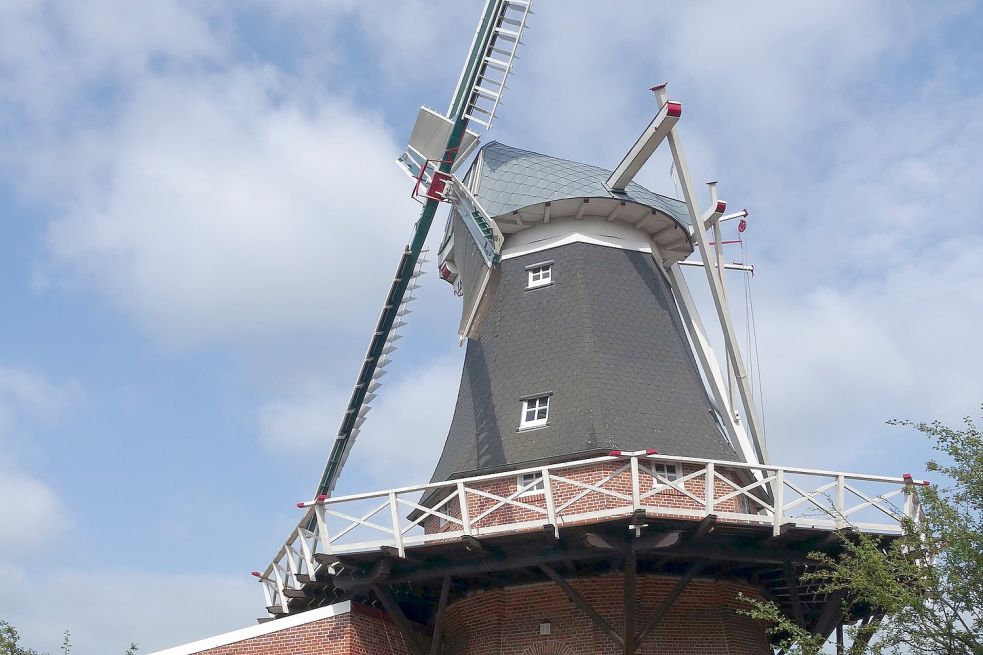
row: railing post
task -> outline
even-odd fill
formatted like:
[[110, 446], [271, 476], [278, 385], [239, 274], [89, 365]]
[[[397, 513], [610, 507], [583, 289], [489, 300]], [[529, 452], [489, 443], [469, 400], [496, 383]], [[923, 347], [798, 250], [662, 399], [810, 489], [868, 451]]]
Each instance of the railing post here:
[[285, 554], [287, 561], [287, 568], [292, 582], [292, 586], [296, 589], [300, 589], [302, 586], [296, 576], [299, 572], [299, 570], [295, 556], [295, 554], [290, 543], [288, 542], [285, 547]]
[[472, 535], [472, 530], [470, 518], [470, 514], [468, 504], [468, 499], [466, 493], [466, 488], [464, 482], [459, 481], [457, 485], [461, 519], [463, 533], [468, 536]]
[[715, 497], [715, 465], [712, 461], [707, 463], [705, 470], [705, 514], [709, 515], [714, 513]]
[[396, 494], [394, 491], [389, 491], [389, 502], [393, 528], [393, 534], [399, 557], [401, 558], [405, 557], [405, 551], [403, 542], [401, 526], [400, 525], [398, 505]]
[[541, 474], [544, 485], [545, 498], [547, 513], [547, 519], [549, 524], [553, 525], [558, 537], [558, 525], [552, 488], [550, 471], [548, 467], [541, 468]]
[[274, 561], [273, 568], [274, 577], [281, 608], [285, 613], [289, 613], [288, 601], [284, 593], [284, 589], [285, 587], [282, 575], [276, 561]]
[[784, 470], [780, 468], [776, 469], [775, 482], [774, 502], [773, 523], [773, 535], [777, 536], [781, 534], [781, 527], [784, 521]]
[[265, 601], [265, 607], [269, 607], [273, 605], [273, 596], [270, 590], [270, 582], [268, 577], [260, 578], [262, 588]]
[[319, 540], [322, 553], [327, 554], [331, 554], [332, 550], [330, 538], [324, 511], [324, 505], [319, 503], [314, 506], [316, 520], [318, 540]]
[[631, 481], [632, 487], [631, 491], [632, 495], [632, 511], [637, 510], [641, 508], [640, 497], [640, 480], [638, 455], [632, 455], [630, 460], [631, 474]]
[[[297, 537], [300, 541], [302, 554], [306, 566], [307, 572], [313, 579], [316, 567], [313, 557], [313, 553], [310, 546], [307, 541], [304, 528], [298, 525], [297, 532]], [[306, 518], [304, 523], [307, 523]]]
[[845, 477], [842, 473], [837, 476], [835, 504], [836, 520], [836, 528], [843, 528], [846, 522], [845, 511]]

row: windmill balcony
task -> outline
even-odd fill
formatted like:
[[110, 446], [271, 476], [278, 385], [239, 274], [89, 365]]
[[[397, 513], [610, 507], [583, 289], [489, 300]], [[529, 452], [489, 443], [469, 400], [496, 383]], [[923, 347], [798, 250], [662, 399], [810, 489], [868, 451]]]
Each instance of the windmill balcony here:
[[[481, 551], [488, 542], [513, 543], [542, 540], [548, 545], [575, 535], [576, 543], [603, 549], [626, 532], [669, 555], [676, 549], [689, 556], [748, 559], [737, 552], [748, 543], [779, 542], [788, 534], [805, 549], [843, 527], [884, 536], [899, 535], [906, 519], [918, 523], [923, 519], [916, 488], [927, 483], [905, 476], [891, 477], [662, 455], [650, 451], [614, 452], [604, 455], [441, 482], [297, 503], [305, 513], [272, 562], [255, 576], [260, 580], [268, 612], [280, 616], [347, 599], [354, 588], [378, 579], [411, 581], [423, 565], [455, 558], [456, 548], [463, 553]], [[698, 547], [691, 538], [694, 532], [715, 531], [715, 540]], [[789, 560], [786, 548], [776, 562]]]

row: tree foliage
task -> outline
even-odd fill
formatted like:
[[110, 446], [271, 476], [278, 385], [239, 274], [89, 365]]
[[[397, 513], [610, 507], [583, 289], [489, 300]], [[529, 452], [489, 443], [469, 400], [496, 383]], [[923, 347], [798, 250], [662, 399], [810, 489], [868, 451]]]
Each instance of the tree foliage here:
[[[880, 538], [856, 532], [844, 537], [839, 555], [811, 554], [817, 565], [803, 579], [818, 582], [827, 594], [843, 593], [845, 616], [872, 611], [883, 619], [848, 629], [853, 645], [851, 655], [867, 652], [879, 655], [917, 653], [932, 655], [983, 655], [983, 434], [978, 424], [968, 417], [960, 430], [935, 422], [890, 421], [892, 425], [914, 428], [930, 438], [941, 457], [927, 462], [927, 469], [940, 475], [944, 484], [917, 489], [926, 516], [921, 525], [905, 522], [902, 536], [886, 545]], [[787, 655], [804, 655], [818, 652], [824, 640], [795, 624], [771, 603], [748, 599], [748, 615], [767, 622]]]
[[16, 629], [5, 621], [0, 620], [0, 655], [38, 655], [37, 651], [20, 646], [19, 642], [20, 638]]
[[[41, 655], [36, 650], [27, 648], [20, 645], [20, 636], [16, 629], [6, 621], [0, 619], [0, 655]], [[70, 630], [66, 630], [63, 634], [63, 640], [60, 649], [63, 655], [69, 655], [72, 648], [72, 642]], [[138, 650], [138, 646], [135, 642], [131, 642], [124, 655], [136, 655]]]

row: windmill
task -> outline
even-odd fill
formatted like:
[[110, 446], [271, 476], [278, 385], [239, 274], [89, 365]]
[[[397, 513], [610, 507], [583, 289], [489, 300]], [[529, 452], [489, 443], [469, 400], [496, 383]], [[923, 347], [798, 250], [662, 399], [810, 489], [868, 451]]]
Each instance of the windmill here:
[[[491, 127], [533, 3], [523, 0], [487, 0], [447, 113], [421, 107], [405, 152], [398, 158], [424, 208], [402, 257], [314, 499], [297, 503], [305, 514], [259, 578], [269, 614], [277, 618], [349, 604], [383, 609], [373, 620], [393, 622], [408, 653], [503, 652], [505, 639], [515, 653], [657, 652], [653, 634], [697, 652], [765, 652], [765, 629], [734, 611], [741, 594], [771, 599], [801, 626], [824, 636], [851, 620], [875, 620], [877, 607], [843, 615], [841, 599], [801, 580], [813, 567], [809, 553], [840, 548], [838, 532], [851, 525], [889, 541], [921, 513], [911, 476], [881, 476], [780, 466], [771, 462], [728, 304], [724, 272], [748, 268], [722, 261], [722, 224], [747, 212], [728, 213], [713, 182], [702, 210], [686, 161], [678, 126], [684, 106], [669, 97], [666, 85], [654, 86], [655, 115], [613, 170], [491, 142], [479, 148], [480, 130]], [[375, 395], [411, 301], [427, 235], [440, 203], [452, 206], [436, 258], [440, 275], [461, 298], [460, 336], [466, 347], [462, 379], [443, 450], [429, 483], [339, 497], [330, 495]], [[654, 194], [633, 179], [659, 147], [669, 149], [683, 198]], [[682, 268], [703, 268], [726, 366], [722, 369]]]
[[[440, 204], [448, 199], [448, 185], [458, 183], [453, 174], [478, 144], [479, 134], [471, 128], [487, 129], [491, 127], [505, 89], [531, 8], [532, 0], [487, 0], [446, 114], [425, 107], [421, 107], [405, 151], [396, 162], [415, 181], [414, 194], [423, 200], [422, 210], [398, 263], [395, 275], [360, 370], [347, 408], [316, 491], [316, 496], [328, 495], [332, 492], [371, 406], [403, 325], [425, 260], [421, 257], [430, 228]], [[489, 229], [484, 224], [478, 231]]]

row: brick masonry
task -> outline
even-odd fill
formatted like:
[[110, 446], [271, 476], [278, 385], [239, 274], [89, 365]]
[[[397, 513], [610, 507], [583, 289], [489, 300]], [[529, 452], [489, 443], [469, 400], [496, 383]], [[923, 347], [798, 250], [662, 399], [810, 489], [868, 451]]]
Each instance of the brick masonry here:
[[[541, 583], [476, 593], [455, 603], [448, 608], [446, 640], [443, 651], [444, 655], [530, 655], [536, 653], [563, 653], [578, 655], [619, 652], [618, 647], [606, 636], [552, 583]], [[763, 625], [739, 614], [738, 591], [757, 598], [757, 592], [750, 586], [729, 582], [695, 579], [687, 588], [658, 626], [640, 645], [638, 653], [656, 655], [702, 654], [751, 655], [770, 653]], [[587, 579], [571, 580], [571, 584], [619, 633], [623, 624], [623, 578], [619, 573]], [[636, 624], [638, 630], [677, 582], [673, 577], [639, 577], [637, 588]], [[550, 636], [540, 636], [540, 622], [550, 623]]]
[[353, 603], [349, 611], [279, 630], [275, 629], [278, 622], [267, 624], [272, 630], [266, 634], [235, 640], [225, 644], [205, 649], [195, 649], [193, 644], [166, 650], [152, 655], [380, 655], [410, 655], [402, 636], [387, 615], [374, 608]]

